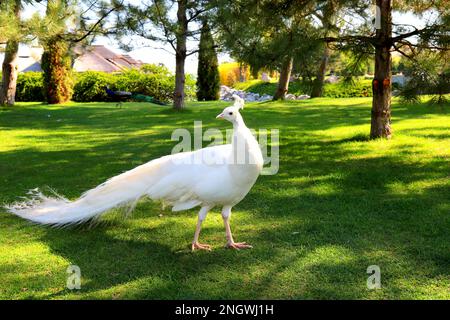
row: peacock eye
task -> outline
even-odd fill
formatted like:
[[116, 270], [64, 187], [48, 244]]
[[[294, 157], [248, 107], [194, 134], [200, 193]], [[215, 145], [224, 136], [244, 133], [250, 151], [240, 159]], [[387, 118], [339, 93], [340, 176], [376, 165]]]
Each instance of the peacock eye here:
[[233, 115], [233, 112], [229, 112], [229, 115]]

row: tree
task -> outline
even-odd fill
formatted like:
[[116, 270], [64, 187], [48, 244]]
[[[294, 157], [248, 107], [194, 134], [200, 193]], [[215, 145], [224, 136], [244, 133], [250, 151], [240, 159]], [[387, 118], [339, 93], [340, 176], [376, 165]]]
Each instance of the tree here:
[[71, 99], [72, 94], [72, 88], [73, 84], [71, 74], [71, 64], [69, 52], [69, 43], [62, 37], [66, 33], [68, 23], [73, 22], [75, 14], [75, 9], [69, 1], [61, 0], [47, 0], [46, 15], [43, 22], [43, 29], [40, 35], [40, 42], [44, 49], [41, 64], [43, 70], [45, 93], [46, 100], [50, 104], [63, 103]]
[[17, 64], [19, 45], [20, 33], [11, 31], [13, 30], [17, 31], [20, 27], [20, 15], [22, 4], [20, 0], [11, 0], [11, 1], [0, 2], [0, 8], [3, 12], [4, 17], [2, 17], [2, 21], [8, 21], [10, 25], [1, 25], [3, 31], [10, 33], [6, 35], [2, 33], [6, 40], [5, 57], [2, 66], [2, 82], [0, 88], [0, 105], [5, 105], [12, 106], [15, 102], [15, 98], [17, 78]]
[[273, 99], [284, 99], [287, 92], [293, 64], [306, 43], [310, 41], [315, 33], [310, 14], [314, 7], [314, 0], [293, 1], [270, 1], [258, 0], [234, 1], [231, 5], [229, 1], [215, 0], [216, 11], [215, 20], [220, 31], [222, 44], [231, 54], [233, 58], [250, 66], [253, 74], [263, 68], [271, 70], [279, 70], [280, 74], [278, 86]]
[[220, 77], [218, 67], [218, 61], [215, 49], [214, 41], [207, 20], [205, 19], [202, 27], [199, 48], [198, 70], [197, 85], [197, 99], [200, 101], [219, 100], [220, 96], [219, 92], [220, 86]]
[[73, 84], [71, 65], [71, 57], [69, 53], [69, 44], [55, 37], [47, 40], [44, 45], [44, 52], [42, 56], [41, 66], [44, 72], [44, 79], [45, 95], [47, 103], [52, 104], [57, 104], [66, 102], [71, 99], [73, 92]]
[[391, 50], [392, 44], [391, 40], [392, 34], [392, 15], [391, 0], [377, 0], [376, 5], [380, 13], [379, 20], [380, 25], [376, 32], [374, 45], [375, 47], [375, 72], [373, 84], [373, 98], [372, 105], [371, 128], [370, 137], [375, 138], [384, 137], [389, 139], [392, 133], [391, 126], [391, 71], [392, 67]]
[[[362, 26], [357, 30], [346, 30], [336, 37], [326, 37], [325, 40], [329, 43], [337, 43], [340, 48], [352, 48], [355, 52], [365, 54], [373, 54], [375, 59], [375, 73], [373, 83], [373, 94], [370, 137], [373, 139], [378, 138], [391, 138], [392, 134], [391, 121], [391, 75], [392, 65], [391, 52], [396, 51], [412, 59], [417, 48], [439, 50], [449, 50], [449, 37], [450, 27], [449, 20], [450, 10], [446, 0], [424, 1], [395, 1], [395, 8], [391, 0], [376, 0], [375, 32], [367, 24]], [[411, 25], [397, 25], [392, 23], [392, 13], [394, 9], [403, 12], [421, 13], [428, 12], [435, 12], [434, 19], [429, 19], [426, 26], [421, 29]], [[367, 2], [367, 6], [371, 3]]]
[[289, 82], [293, 65], [293, 57], [289, 55], [284, 56], [284, 60], [280, 69], [280, 74], [276, 92], [275, 93], [273, 98], [274, 100], [278, 100], [280, 99], [284, 100], [288, 91]]
[[44, 50], [42, 58], [42, 66], [44, 73], [44, 77], [45, 95], [48, 103], [53, 104], [63, 103], [67, 101], [71, 98], [73, 91], [72, 66], [73, 55], [72, 50], [75, 45], [80, 45], [87, 44], [94, 39], [94, 35], [106, 33], [103, 28], [105, 20], [110, 14], [121, 6], [121, 2], [113, 2], [112, 5], [103, 1], [93, 0], [82, 1], [74, 0], [47, 0], [46, 17], [41, 20], [39, 29], [36, 33]]
[[404, 67], [405, 74], [408, 78], [408, 81], [404, 87], [400, 88], [400, 95], [402, 99], [407, 102], [420, 102], [420, 94], [427, 94], [432, 96], [431, 101], [438, 104], [444, 104], [448, 103], [448, 99], [446, 98], [446, 94], [450, 93], [450, 51], [422, 50], [417, 51], [414, 59], [406, 60]]
[[[326, 1], [318, 1], [317, 10], [313, 12], [313, 15], [317, 17], [321, 24], [321, 31], [327, 36], [333, 33], [336, 24], [337, 16], [339, 15], [343, 2], [336, 0], [328, 0]], [[327, 43], [323, 44], [323, 53], [319, 63], [319, 67], [317, 69], [316, 77], [313, 83], [311, 94], [311, 98], [317, 97], [321, 97], [323, 93], [323, 89], [326, 72], [330, 57], [331, 51]]]
[[[137, 35], [145, 39], [158, 42], [169, 45], [174, 50], [176, 63], [175, 72], [175, 87], [173, 99], [173, 105], [174, 109], [179, 110], [183, 109], [185, 105], [185, 62], [187, 57], [198, 52], [198, 49], [188, 49], [187, 44], [188, 38], [194, 38], [201, 31], [198, 29], [191, 30], [189, 26], [197, 24], [202, 14], [208, 10], [207, 4], [207, 0], [152, 0], [147, 3], [143, 3], [136, 5], [129, 3], [124, 6], [124, 8], [117, 17], [117, 36], [122, 39], [128, 36]], [[176, 3], [176, 18], [172, 18], [172, 10]], [[124, 47], [128, 49], [130, 45], [125, 44]]]

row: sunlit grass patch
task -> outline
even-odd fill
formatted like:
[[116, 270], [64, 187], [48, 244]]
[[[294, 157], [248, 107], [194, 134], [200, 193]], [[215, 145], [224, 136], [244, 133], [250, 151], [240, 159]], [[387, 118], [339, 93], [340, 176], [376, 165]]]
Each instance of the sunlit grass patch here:
[[[291, 298], [296, 299], [449, 299], [450, 187], [450, 115], [447, 108], [424, 105], [407, 105], [393, 102], [393, 140], [369, 140], [371, 102], [369, 98], [339, 99], [322, 98], [302, 101], [249, 103], [242, 113], [249, 128], [280, 129], [280, 169], [276, 176], [261, 176], [248, 196], [232, 212], [232, 227], [237, 241], [247, 241], [255, 246], [253, 250], [236, 252], [224, 249], [225, 239], [222, 219], [217, 207], [207, 216], [200, 241], [213, 245], [213, 252], [189, 252], [196, 221], [196, 210], [175, 213], [147, 200], [139, 202], [133, 215], [125, 220], [119, 211], [103, 218], [100, 223], [76, 228], [56, 229], [32, 225], [0, 209], [0, 299], [166, 299], [170, 298], [217, 299]], [[205, 128], [230, 129], [230, 124], [214, 120], [216, 116], [229, 102], [192, 102], [185, 112], [177, 113], [169, 108], [141, 103], [125, 103], [121, 110], [108, 103], [69, 104], [61, 106], [49, 106], [36, 103], [19, 104], [15, 109], [0, 109], [0, 203], [12, 203], [32, 188], [49, 186], [71, 199], [111, 177], [145, 162], [170, 153], [177, 141], [170, 141], [173, 129], [185, 128], [193, 132], [194, 121], [202, 121]], [[71, 263], [81, 267], [83, 287], [77, 292], [66, 288], [67, 268]], [[381, 270], [381, 290], [368, 290], [366, 284], [369, 265], [378, 265]]]

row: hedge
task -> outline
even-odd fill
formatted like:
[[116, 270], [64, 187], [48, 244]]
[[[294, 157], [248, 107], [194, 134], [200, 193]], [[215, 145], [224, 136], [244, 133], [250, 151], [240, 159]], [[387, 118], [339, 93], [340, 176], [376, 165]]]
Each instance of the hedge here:
[[102, 72], [87, 71], [76, 75], [76, 80], [74, 88], [74, 93], [71, 99], [78, 102], [105, 101], [109, 101], [110, 99], [106, 93], [105, 86], [114, 87], [116, 78], [114, 75]]
[[[128, 70], [122, 73], [118, 73], [112, 74], [103, 72], [89, 71], [75, 74], [75, 82], [72, 100], [78, 102], [94, 102], [111, 101], [105, 91], [105, 86], [109, 87], [113, 90], [127, 91], [151, 96], [161, 101], [167, 102], [171, 103], [175, 84], [175, 76], [170, 73], [167, 68], [162, 66], [150, 65], [144, 65], [140, 70], [134, 69]], [[18, 84], [16, 96], [16, 101], [44, 101], [43, 76], [41, 72], [28, 72], [26, 73], [20, 73], [18, 77]], [[195, 79], [190, 75], [186, 75], [185, 89], [186, 99], [191, 100], [195, 99], [196, 88], [195, 87]]]
[[41, 72], [27, 72], [25, 73], [20, 73], [17, 78], [16, 97], [16, 101], [26, 101], [24, 102], [33, 101], [45, 101], [44, 94], [44, 89], [43, 77]]

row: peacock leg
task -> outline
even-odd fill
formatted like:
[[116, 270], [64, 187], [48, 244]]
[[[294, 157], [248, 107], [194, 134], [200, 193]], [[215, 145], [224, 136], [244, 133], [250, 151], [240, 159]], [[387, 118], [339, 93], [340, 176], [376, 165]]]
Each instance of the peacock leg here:
[[205, 206], [200, 209], [198, 216], [198, 219], [193, 241], [192, 244], [192, 251], [196, 250], [197, 249], [202, 250], [206, 250], [210, 251], [211, 250], [211, 246], [206, 244], [202, 244], [198, 242], [198, 239], [200, 234], [202, 223], [205, 219], [208, 212], [211, 208], [207, 206]]
[[222, 215], [224, 223], [226, 234], [227, 241], [226, 248], [237, 249], [235, 250], [254, 248], [249, 244], [245, 242], [234, 242], [232, 234], [230, 225], [231, 211], [231, 207], [229, 206], [225, 206], [222, 210]]

